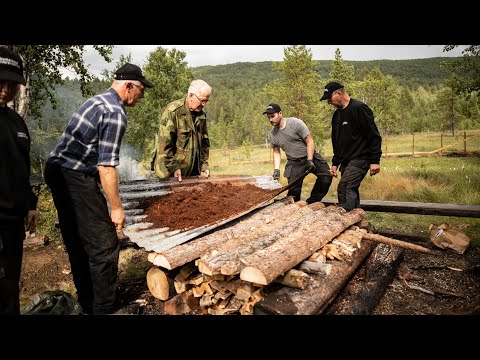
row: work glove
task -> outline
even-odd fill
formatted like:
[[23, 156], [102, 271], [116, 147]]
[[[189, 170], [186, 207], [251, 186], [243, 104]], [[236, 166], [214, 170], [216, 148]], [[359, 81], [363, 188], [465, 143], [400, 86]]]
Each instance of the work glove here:
[[311, 172], [315, 171], [316, 167], [313, 161], [314, 160], [307, 160], [307, 168], [309, 172]]
[[278, 181], [280, 177], [280, 170], [278, 169], [274, 169], [273, 176], [272, 174], [273, 179]]

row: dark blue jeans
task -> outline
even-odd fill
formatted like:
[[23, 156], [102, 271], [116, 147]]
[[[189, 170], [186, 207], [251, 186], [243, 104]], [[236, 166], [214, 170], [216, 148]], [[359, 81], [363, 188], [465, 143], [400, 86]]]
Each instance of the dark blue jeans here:
[[360, 199], [359, 188], [361, 183], [368, 171], [370, 166], [370, 160], [351, 160], [345, 167], [341, 165], [341, 179], [338, 185], [337, 192], [338, 190], [338, 205], [348, 211], [350, 211], [356, 208], [360, 207]]
[[62, 235], [70, 260], [74, 282], [77, 290], [78, 300], [85, 313], [102, 314], [111, 313], [118, 309], [118, 282], [117, 277], [119, 253], [119, 244], [114, 225], [111, 220], [105, 198], [101, 191], [97, 181], [98, 177], [47, 163], [45, 170], [45, 180], [52, 192], [54, 202], [58, 213], [59, 223]]

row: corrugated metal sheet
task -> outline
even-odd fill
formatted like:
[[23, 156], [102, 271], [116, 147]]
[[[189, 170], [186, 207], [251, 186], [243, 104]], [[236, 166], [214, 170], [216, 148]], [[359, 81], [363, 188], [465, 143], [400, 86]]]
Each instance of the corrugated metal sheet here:
[[174, 230], [170, 230], [167, 228], [154, 228], [153, 224], [145, 221], [144, 209], [140, 208], [138, 199], [143, 199], [155, 196], [162, 196], [171, 193], [174, 188], [182, 189], [197, 185], [205, 181], [216, 183], [236, 182], [249, 183], [253, 184], [262, 189], [277, 189], [283, 187], [278, 182], [273, 180], [272, 176], [212, 176], [208, 179], [196, 179], [194, 178], [184, 179], [181, 183], [174, 179], [169, 179], [165, 181], [153, 180], [142, 180], [129, 183], [121, 184], [119, 188], [121, 200], [125, 210], [126, 215], [126, 219], [124, 232], [130, 239], [133, 242], [149, 251], [161, 252], [188, 241], [229, 222], [239, 218], [264, 205], [268, 201], [255, 204], [248, 210], [225, 219], [220, 220], [194, 229]]

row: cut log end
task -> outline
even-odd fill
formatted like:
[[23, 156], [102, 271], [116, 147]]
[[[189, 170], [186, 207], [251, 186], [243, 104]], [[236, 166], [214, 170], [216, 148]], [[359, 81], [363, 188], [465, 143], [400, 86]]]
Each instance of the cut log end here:
[[262, 285], [267, 285], [268, 283], [266, 278], [262, 272], [258, 269], [254, 267], [246, 267], [241, 271], [240, 275], [240, 279], [246, 281]]
[[217, 271], [212, 271], [203, 261], [199, 261], [197, 262], [198, 270], [203, 274], [205, 274], [211, 276], [219, 274], [221, 274]]
[[172, 270], [172, 267], [170, 263], [166, 257], [160, 254], [157, 254], [154, 259], [153, 264], [157, 266], [159, 266], [169, 270]]
[[154, 266], [149, 269], [146, 276], [147, 280], [147, 285], [149, 290], [155, 298], [162, 300], [167, 300], [169, 296], [169, 286], [168, 279], [164, 272], [155, 266]]

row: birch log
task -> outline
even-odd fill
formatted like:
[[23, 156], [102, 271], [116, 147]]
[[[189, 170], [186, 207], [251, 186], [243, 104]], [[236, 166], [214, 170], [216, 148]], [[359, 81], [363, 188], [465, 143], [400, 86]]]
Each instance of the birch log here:
[[263, 285], [267, 285], [275, 279], [311, 255], [341, 233], [350, 226], [362, 220], [366, 215], [364, 210], [357, 208], [343, 215], [333, 212], [329, 212], [322, 219], [311, 224], [310, 229], [300, 234], [293, 233], [264, 249], [260, 250], [243, 260], [245, 265], [240, 274], [240, 278], [243, 280]]

